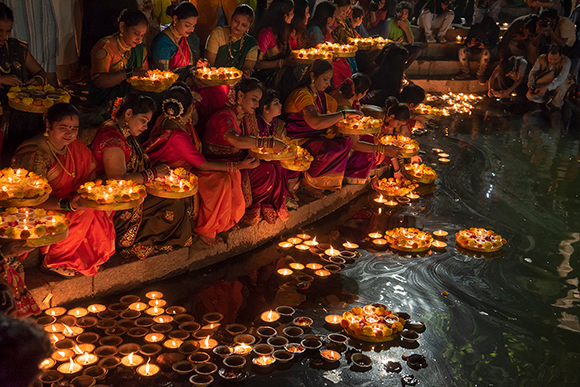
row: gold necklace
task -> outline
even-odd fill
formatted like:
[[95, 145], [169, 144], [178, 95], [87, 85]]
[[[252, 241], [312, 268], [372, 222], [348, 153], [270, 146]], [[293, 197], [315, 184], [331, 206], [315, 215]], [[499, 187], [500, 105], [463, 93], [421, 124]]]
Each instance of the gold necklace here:
[[309, 85], [308, 88], [309, 92], [313, 95], [314, 99], [314, 105], [316, 110], [319, 114], [323, 114], [322, 113], [319, 108], [317, 104], [317, 103], [319, 99], [319, 93], [314, 91]]
[[77, 177], [76, 176], [76, 172], [75, 171], [76, 167], [75, 165], [74, 158], [71, 157], [72, 163], [72, 172], [69, 172], [65, 167], [58, 157], [56, 153], [66, 155], [69, 151], [68, 145], [65, 145], [64, 149], [64, 153], [61, 153], [61, 151], [56, 150], [52, 144], [49, 139], [46, 139], [48, 147], [51, 152], [51, 153], [55, 158], [58, 163], [67, 174], [73, 178]]
[[237, 54], [238, 53], [241, 51], [243, 45], [245, 34], [245, 33], [241, 36], [243, 37], [233, 40], [232, 41], [231, 27], [228, 36], [228, 52], [229, 56], [232, 61], [234, 60], [234, 56], [232, 53], [231, 44], [241, 39]]
[[131, 54], [131, 47], [125, 48], [125, 47], [121, 41], [120, 35], [117, 35], [116, 38], [116, 42], [118, 47], [118, 51], [121, 57], [126, 59], [127, 60], [128, 60]]
[[[172, 40], [177, 46], [181, 57], [183, 61], [184, 63], [185, 61], [185, 56], [180, 46], [181, 37], [178, 38], [174, 32], [173, 33], [174, 28], [173, 25], [170, 25], [168, 29], [172, 36]], [[177, 39], [177, 43], [176, 41]]]

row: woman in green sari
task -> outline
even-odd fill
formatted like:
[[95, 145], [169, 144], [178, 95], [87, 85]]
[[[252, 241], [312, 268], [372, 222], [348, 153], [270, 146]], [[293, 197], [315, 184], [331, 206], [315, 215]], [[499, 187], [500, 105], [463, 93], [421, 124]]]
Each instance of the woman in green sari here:
[[206, 46], [206, 55], [211, 67], [235, 67], [242, 70], [247, 77], [251, 76], [253, 70], [258, 58], [259, 49], [255, 38], [249, 35], [248, 32], [254, 20], [254, 11], [248, 4], [242, 4], [237, 7], [234, 12], [231, 21], [231, 26], [227, 27], [218, 27], [213, 30], [208, 38]]
[[91, 52], [91, 70], [92, 82], [89, 89], [89, 101], [106, 109], [111, 101], [119, 97], [123, 97], [131, 91], [131, 86], [125, 79], [135, 76], [143, 76], [148, 68], [147, 51], [142, 41], [148, 27], [148, 20], [142, 12], [137, 10], [124, 10], [119, 17], [119, 33], [101, 39], [93, 48]]

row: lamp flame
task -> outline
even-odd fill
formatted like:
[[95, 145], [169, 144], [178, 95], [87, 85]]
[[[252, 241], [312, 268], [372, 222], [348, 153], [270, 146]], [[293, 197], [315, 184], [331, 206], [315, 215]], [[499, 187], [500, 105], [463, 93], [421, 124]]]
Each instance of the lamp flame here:
[[64, 328], [64, 332], [68, 335], [73, 335], [74, 333], [74, 332], [70, 327], [65, 324], [63, 324]]
[[133, 358], [134, 352], [131, 352], [127, 357], [130, 365], [133, 365]]
[[69, 366], [68, 371], [69, 373], [73, 373], [74, 369], [74, 366], [75, 364], [72, 358], [73, 357], [69, 358]]
[[209, 348], [209, 343], [210, 337], [209, 334], [203, 342], [205, 348]]

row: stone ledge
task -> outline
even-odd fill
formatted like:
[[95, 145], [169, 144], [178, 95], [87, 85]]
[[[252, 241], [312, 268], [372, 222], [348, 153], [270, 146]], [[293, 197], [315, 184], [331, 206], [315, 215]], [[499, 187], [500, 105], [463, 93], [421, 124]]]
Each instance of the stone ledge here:
[[447, 93], [451, 92], [456, 93], [466, 93], [481, 94], [487, 92], [487, 85], [480, 85], [477, 80], [473, 79], [467, 80], [452, 80], [448, 77], [442, 78], [431, 77], [426, 79], [419, 79], [410, 77], [410, 81], [419, 86], [429, 93]]
[[300, 206], [297, 211], [290, 211], [290, 220], [272, 225], [262, 220], [258, 225], [229, 232], [224, 235], [225, 243], [217, 246], [209, 246], [197, 239], [192, 247], [180, 249], [169, 253], [150, 257], [142, 261], [133, 261], [119, 265], [105, 268], [92, 278], [82, 276], [65, 280], [32, 268], [26, 272], [26, 282], [36, 301], [42, 309], [75, 301], [129, 290], [141, 286], [145, 283], [167, 278], [190, 271], [197, 270], [222, 261], [234, 256], [251, 250], [273, 239], [285, 231], [311, 223], [331, 213], [367, 191], [368, 185], [346, 185], [342, 189], [323, 198]]

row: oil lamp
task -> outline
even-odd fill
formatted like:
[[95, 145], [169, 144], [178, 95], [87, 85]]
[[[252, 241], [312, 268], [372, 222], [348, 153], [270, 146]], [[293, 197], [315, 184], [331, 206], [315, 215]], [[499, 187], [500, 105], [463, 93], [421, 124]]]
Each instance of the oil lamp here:
[[167, 315], [158, 315], [160, 316], [156, 316], [153, 318], [154, 322], [159, 323], [169, 323], [173, 321], [175, 319], [171, 316]]
[[248, 354], [252, 351], [252, 346], [249, 345], [245, 343], [240, 343], [240, 344], [234, 347], [233, 350], [233, 351], [235, 354], [244, 356]]
[[164, 307], [167, 303], [167, 301], [160, 299], [153, 299], [148, 302], [149, 306], [155, 307], [154, 306], [160, 307]]
[[358, 244], [352, 243], [348, 241], [344, 243], [343, 242], [343, 247], [347, 250], [354, 250], [358, 248], [359, 246]]
[[166, 340], [163, 344], [164, 347], [171, 350], [177, 350], [183, 343], [183, 341], [178, 339], [173, 338], [173, 339]]
[[86, 352], [82, 355], [80, 355], [75, 358], [75, 362], [83, 366], [91, 365], [97, 362], [98, 361], [98, 357], [97, 355]]
[[340, 255], [340, 251], [339, 250], [335, 250], [331, 245], [330, 248], [326, 250], [325, 249], [325, 254], [330, 257], [334, 257]]
[[278, 269], [277, 272], [282, 278], [286, 278], [290, 277], [293, 273], [294, 272], [290, 269], [286, 268], [280, 268], [282, 269]]
[[40, 363], [39, 368], [44, 370], [52, 368], [56, 363], [55, 359], [51, 358], [46, 358]]
[[294, 247], [300, 251], [306, 251], [310, 249], [310, 247], [304, 244], [298, 244], [294, 246]]
[[124, 356], [121, 360], [121, 362], [124, 366], [129, 367], [135, 367], [143, 363], [144, 359], [140, 356], [132, 352], [128, 355]]
[[137, 368], [137, 373], [142, 376], [146, 377], [150, 377], [156, 375], [160, 370], [159, 366], [158, 366], [154, 364], [150, 364], [150, 358], [145, 365], [142, 365]]
[[152, 291], [145, 294], [146, 298], [151, 299], [160, 299], [163, 297], [163, 293], [156, 291]]
[[106, 306], [101, 304], [91, 304], [87, 309], [89, 312], [95, 314], [103, 311], [106, 310]]
[[434, 231], [433, 234], [435, 237], [444, 238], [448, 235], [448, 232], [443, 230], [436, 230], [438, 231]]
[[297, 238], [304, 240], [302, 241], [308, 240], [312, 237], [311, 236], [307, 234], [299, 234], [298, 233]]
[[309, 263], [305, 266], [309, 269], [312, 270], [317, 270], [322, 269], [323, 266], [321, 264], [315, 263]]
[[290, 268], [296, 270], [302, 270], [304, 269], [304, 265], [300, 263], [296, 262], [292, 262], [290, 263], [289, 264]]
[[313, 238], [315, 239], [309, 240], [305, 240], [303, 243], [303, 245], [305, 245], [309, 247], [314, 247], [319, 245], [319, 242], [316, 241], [316, 237]]
[[162, 308], [155, 306], [146, 310], [145, 313], [146, 313], [151, 316], [156, 316], [164, 314], [165, 310]]
[[45, 310], [45, 314], [47, 315], [56, 317], [61, 316], [65, 314], [67, 310], [65, 308], [61, 307], [55, 307]]
[[204, 340], [200, 340], [199, 342], [200, 346], [201, 349], [210, 350], [211, 350], [218, 345], [218, 342], [214, 339], [213, 339], [208, 335]]
[[383, 204], [388, 200], [384, 198], [382, 194], [379, 197], [374, 199], [375, 202], [381, 204]]
[[294, 246], [293, 244], [287, 241], [282, 242], [278, 243], [278, 246], [282, 248], [283, 249], [288, 249]]
[[299, 238], [289, 238], [287, 241], [292, 244], [295, 245], [301, 244], [303, 240]]
[[52, 353], [51, 358], [56, 361], [61, 362], [67, 361], [68, 359], [72, 358], [74, 354], [72, 350], [66, 349], [62, 349], [56, 351]]
[[135, 311], [139, 311], [139, 312], [147, 310], [149, 307], [149, 305], [143, 302], [135, 302], [129, 305], [129, 309]]
[[383, 235], [382, 234], [378, 232], [376, 232], [368, 234], [369, 237], [373, 239], [377, 239], [382, 238]]
[[269, 310], [262, 313], [260, 317], [262, 321], [263, 321], [267, 323], [272, 323], [278, 321], [280, 317], [280, 314], [277, 312], [273, 310]]
[[74, 316], [77, 318], [83, 317], [87, 315], [89, 313], [87, 309], [86, 308], [78, 307], [79, 308], [75, 308], [68, 311], [67, 314]]
[[69, 362], [61, 364], [57, 369], [60, 373], [70, 376], [75, 374], [81, 371], [83, 367], [79, 364], [73, 361], [72, 356], [69, 360]]
[[145, 341], [149, 343], [156, 343], [164, 340], [165, 336], [164, 334], [160, 333], [148, 333], [144, 338]]

